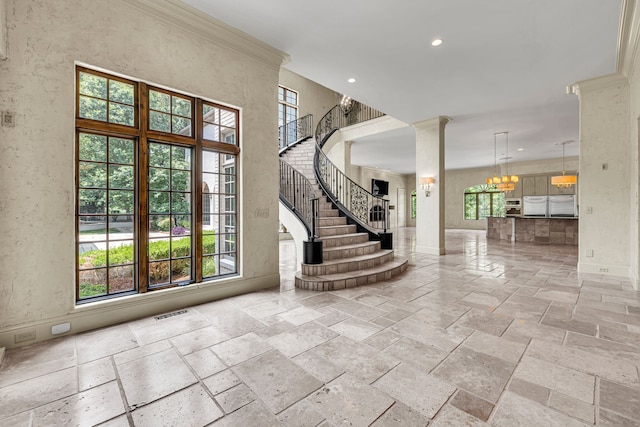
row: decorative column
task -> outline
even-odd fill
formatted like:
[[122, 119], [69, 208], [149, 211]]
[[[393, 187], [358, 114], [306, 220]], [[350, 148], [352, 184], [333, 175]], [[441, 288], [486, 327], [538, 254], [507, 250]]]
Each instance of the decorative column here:
[[[444, 219], [445, 205], [444, 159], [445, 127], [451, 120], [448, 116], [439, 116], [434, 118], [412, 124], [416, 131], [416, 193], [417, 197], [416, 228], [416, 252], [438, 255], [445, 255]], [[420, 185], [421, 177], [425, 183], [427, 178], [432, 178], [428, 191]]]

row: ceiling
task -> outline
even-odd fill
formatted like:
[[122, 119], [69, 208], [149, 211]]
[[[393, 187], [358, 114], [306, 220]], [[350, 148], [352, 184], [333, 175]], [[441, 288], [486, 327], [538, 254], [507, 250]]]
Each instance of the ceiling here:
[[[578, 98], [566, 93], [566, 86], [575, 82], [615, 72], [621, 0], [406, 0], [394, 2], [387, 0], [328, 0], [313, 2], [294, 0], [181, 0], [186, 3], [289, 54], [291, 59], [285, 68], [382, 111], [408, 124], [440, 116], [452, 118], [445, 131], [445, 168], [450, 169], [490, 166], [494, 163], [493, 133], [509, 131], [509, 162], [561, 157], [560, 141], [577, 141], [566, 146], [566, 156], [578, 155]], [[358, 140], [353, 144], [351, 156], [353, 164], [377, 167], [400, 173], [415, 173], [415, 135], [411, 126], [405, 129]], [[504, 137], [498, 141], [498, 157], [505, 156]], [[442, 46], [431, 47], [434, 38], [443, 39]], [[356, 83], [347, 83], [348, 78], [356, 78]]]

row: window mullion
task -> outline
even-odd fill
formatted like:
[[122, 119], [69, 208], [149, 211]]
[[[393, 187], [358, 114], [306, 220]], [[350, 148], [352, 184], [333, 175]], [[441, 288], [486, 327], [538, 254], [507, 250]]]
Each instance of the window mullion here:
[[148, 105], [149, 107], [147, 85], [142, 82], [139, 85], [140, 113], [140, 134], [138, 164], [138, 198], [139, 220], [138, 249], [138, 275], [139, 293], [145, 293], [148, 289], [148, 253], [149, 231], [148, 198], [148, 159], [149, 147], [147, 134], [148, 128]]
[[201, 282], [203, 277], [202, 270], [202, 257], [203, 253], [202, 244], [203, 214], [202, 210], [203, 188], [202, 146], [203, 130], [203, 107], [202, 100], [196, 98], [195, 107], [195, 132], [196, 146], [194, 155], [195, 159], [194, 172], [193, 204], [192, 233], [194, 248], [195, 282]]

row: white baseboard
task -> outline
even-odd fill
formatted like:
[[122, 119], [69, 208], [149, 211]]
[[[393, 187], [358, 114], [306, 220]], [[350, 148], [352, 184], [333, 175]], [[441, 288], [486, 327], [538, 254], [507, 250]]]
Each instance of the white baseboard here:
[[603, 264], [594, 264], [579, 262], [577, 266], [577, 271], [580, 273], [585, 273], [601, 275], [608, 276], [614, 276], [618, 277], [631, 278], [631, 272], [628, 266], [605, 265]]
[[446, 253], [446, 249], [444, 247], [440, 248], [436, 247], [418, 246], [416, 246], [416, 252], [421, 253], [433, 255], [438, 255], [438, 256], [447, 254]]

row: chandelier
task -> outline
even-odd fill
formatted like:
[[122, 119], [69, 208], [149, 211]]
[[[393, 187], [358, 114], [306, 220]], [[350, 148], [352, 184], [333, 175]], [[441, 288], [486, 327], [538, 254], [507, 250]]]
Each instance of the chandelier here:
[[561, 143], [563, 151], [562, 160], [562, 176], [555, 176], [551, 177], [551, 184], [559, 188], [568, 188], [576, 184], [577, 180], [577, 175], [565, 175], [565, 145], [574, 141], [565, 141]]
[[[508, 170], [508, 132], [500, 132], [498, 133], [494, 133], [494, 176], [486, 179], [486, 183], [490, 185], [494, 185], [496, 189], [502, 192], [510, 192], [514, 190], [520, 178], [516, 175], [509, 175]], [[504, 135], [506, 144], [505, 158], [505, 174], [501, 177], [497, 176], [497, 135]]]

